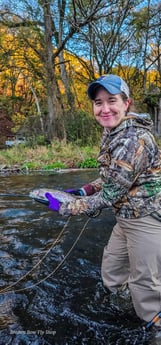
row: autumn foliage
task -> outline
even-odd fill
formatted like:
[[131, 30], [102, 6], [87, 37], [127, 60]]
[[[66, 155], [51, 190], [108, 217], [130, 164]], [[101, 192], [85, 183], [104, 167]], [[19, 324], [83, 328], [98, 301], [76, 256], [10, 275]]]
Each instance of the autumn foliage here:
[[[20, 14], [5, 8], [0, 12], [1, 25], [0, 30], [0, 70], [1, 74], [0, 85], [0, 113], [1, 141], [4, 142], [4, 138], [15, 133], [21, 133], [31, 141], [49, 143], [54, 139], [77, 142], [83, 145], [97, 142], [100, 130], [93, 119], [91, 105], [86, 92], [88, 83], [103, 73], [116, 73], [126, 80], [130, 88], [132, 97], [135, 101], [138, 111], [150, 111], [155, 121], [156, 134], [161, 135], [160, 121], [161, 115], [160, 103], [161, 85], [160, 56], [161, 50], [159, 36], [160, 32], [156, 24], [159, 17], [160, 7], [150, 6], [138, 11], [126, 3], [118, 3], [117, 10], [115, 5], [107, 2], [105, 8], [95, 6], [95, 2], [87, 2], [86, 11], [80, 7], [82, 2], [69, 7], [67, 13], [64, 8], [55, 8], [55, 3], [42, 1], [42, 5], [36, 2], [37, 10], [42, 9], [44, 17], [44, 21], [37, 17], [29, 4], [25, 2], [27, 18], [24, 13]], [[68, 47], [76, 42], [73, 49], [66, 49], [64, 41], [68, 43]], [[72, 24], [73, 14], [75, 19], [75, 25]], [[109, 12], [113, 10], [113, 17]]]

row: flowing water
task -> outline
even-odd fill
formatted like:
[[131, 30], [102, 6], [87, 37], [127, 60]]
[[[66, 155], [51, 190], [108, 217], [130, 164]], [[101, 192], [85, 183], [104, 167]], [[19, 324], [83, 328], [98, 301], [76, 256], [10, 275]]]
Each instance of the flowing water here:
[[[11, 176], [2, 176], [0, 184], [0, 289], [0, 345], [7, 345], [84, 345], [154, 345], [153, 335], [143, 331], [140, 327], [140, 323], [134, 312], [127, 290], [120, 295], [110, 295], [108, 291], [103, 288], [100, 271], [103, 248], [107, 242], [116, 219], [110, 210], [104, 210], [99, 217], [91, 219], [85, 216], [78, 216], [70, 218], [62, 217], [51, 211], [47, 207], [28, 198], [29, 193], [33, 188], [46, 187], [65, 189], [79, 186], [97, 177], [97, 171], [80, 171], [67, 173], [55, 173], [43, 175]], [[1, 196], [4, 194], [11, 194], [8, 196]]]

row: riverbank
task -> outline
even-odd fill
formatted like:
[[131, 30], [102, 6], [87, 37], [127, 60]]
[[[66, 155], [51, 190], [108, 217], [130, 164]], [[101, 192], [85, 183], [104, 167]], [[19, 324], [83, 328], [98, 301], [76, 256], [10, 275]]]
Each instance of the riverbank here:
[[[81, 169], [86, 169], [97, 168], [97, 157], [99, 150], [99, 146], [91, 146], [81, 147], [77, 145], [71, 143], [67, 144], [63, 142], [55, 141], [49, 146], [39, 146], [32, 148], [21, 145], [3, 150], [0, 150], [0, 175], [17, 174], [25, 174], [31, 172], [37, 172], [60, 171], [65, 171]], [[161, 149], [161, 140], [157, 140], [159, 146]]]
[[95, 146], [91, 147], [80, 147], [76, 145], [68, 144], [61, 142], [55, 142], [49, 146], [38, 146], [34, 148], [26, 147], [22, 145], [19, 145], [15, 147], [0, 151], [0, 174], [17, 173], [26, 173], [30, 171], [42, 171], [74, 169], [95, 168], [97, 167], [97, 155], [99, 151], [99, 147]]

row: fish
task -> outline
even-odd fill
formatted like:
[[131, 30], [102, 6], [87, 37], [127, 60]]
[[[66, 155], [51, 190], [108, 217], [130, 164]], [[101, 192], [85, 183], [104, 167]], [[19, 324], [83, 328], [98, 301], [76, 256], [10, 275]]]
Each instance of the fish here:
[[29, 197], [35, 200], [36, 201], [46, 205], [49, 205], [49, 201], [44, 194], [49, 193], [53, 196], [52, 197], [57, 199], [58, 201], [63, 202], [70, 202], [74, 201], [79, 197], [77, 196], [71, 195], [71, 194], [60, 190], [45, 188], [39, 188], [41, 189], [36, 189], [32, 190], [29, 194]]

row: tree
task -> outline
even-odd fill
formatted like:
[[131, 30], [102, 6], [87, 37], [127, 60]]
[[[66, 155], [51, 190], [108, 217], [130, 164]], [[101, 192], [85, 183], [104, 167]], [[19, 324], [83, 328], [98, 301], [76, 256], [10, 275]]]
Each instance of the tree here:
[[147, 105], [149, 111], [153, 114], [155, 134], [159, 136], [161, 135], [161, 76], [161, 17], [161, 4], [154, 4], [154, 1], [148, 0], [148, 6], [142, 8], [140, 12], [135, 13], [134, 20], [134, 24], [136, 28], [136, 33], [135, 37], [136, 41], [142, 49], [140, 49], [140, 54], [142, 54], [140, 61], [140, 70], [142, 70], [142, 94], [144, 101]]
[[[142, 2], [138, 0], [99, 0], [95, 1], [87, 0], [36, 0], [32, 1], [26, 0], [19, 0], [19, 4], [13, 0], [4, 3], [0, 16], [0, 22], [13, 39], [12, 48], [3, 44], [0, 63], [3, 75], [13, 88], [14, 96], [13, 106], [15, 107], [15, 99], [19, 107], [18, 114], [21, 106], [21, 112], [32, 115], [34, 108], [41, 120], [41, 133], [45, 133], [49, 141], [56, 137], [60, 139], [66, 139], [66, 124], [70, 119], [74, 120], [77, 110], [84, 107], [89, 110], [89, 105], [83, 91], [87, 84], [101, 74], [115, 72], [119, 73], [128, 83], [134, 96], [140, 103], [151, 82], [152, 68], [158, 69], [157, 79], [158, 87], [160, 82], [160, 42], [159, 38], [160, 18], [160, 5], [150, 0]], [[20, 77], [24, 84], [18, 89], [20, 85]], [[24, 98], [27, 102], [26, 107], [23, 103]], [[152, 81], [156, 85], [156, 80]]]
[[[67, 81], [67, 75], [63, 58], [63, 51], [70, 40], [80, 29], [86, 26], [93, 21], [98, 21], [103, 15], [103, 8], [106, 9], [105, 1], [100, 0], [92, 2], [90, 1], [86, 1], [87, 7], [84, 7], [83, 1], [59, 1], [52, 1], [42, 0], [34, 2], [34, 12], [29, 1], [20, 1], [19, 5], [13, 13], [12, 6], [16, 3], [12, 0], [9, 4], [5, 4], [3, 11], [1, 11], [1, 23], [10, 28], [16, 28], [17, 32], [22, 33], [21, 40], [26, 43], [32, 48], [39, 58], [43, 66], [44, 72], [44, 80], [46, 87], [48, 116], [47, 121], [47, 136], [50, 141], [53, 137], [55, 122], [63, 114], [63, 105], [61, 101], [60, 92], [55, 73], [56, 59], [62, 64], [61, 68], [62, 80], [65, 84], [68, 96], [68, 100], [70, 96], [71, 98], [70, 85]], [[33, 46], [25, 33], [30, 31], [35, 31], [41, 45], [40, 50]], [[17, 20], [12, 20], [14, 16]]]

